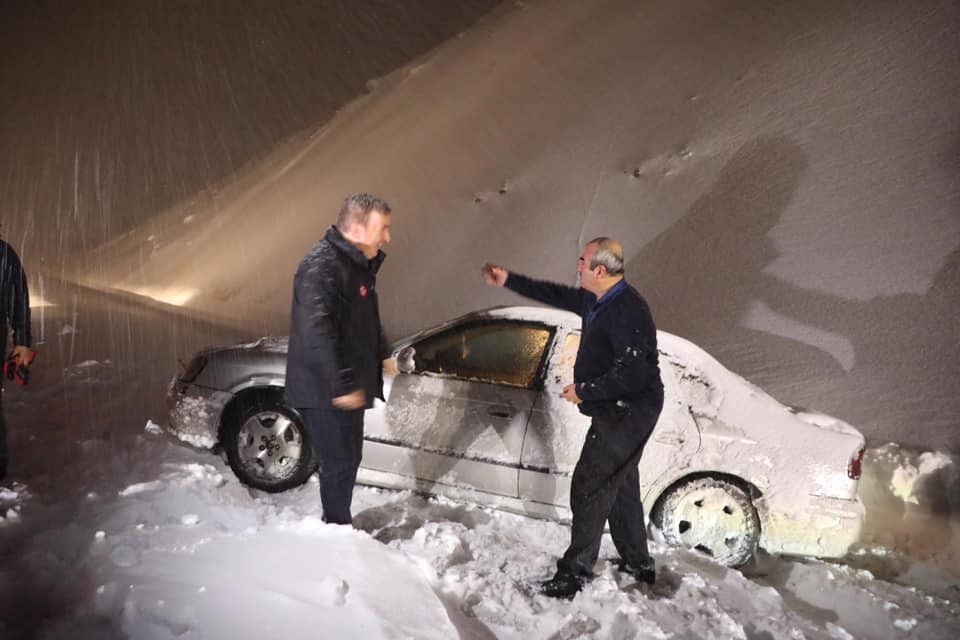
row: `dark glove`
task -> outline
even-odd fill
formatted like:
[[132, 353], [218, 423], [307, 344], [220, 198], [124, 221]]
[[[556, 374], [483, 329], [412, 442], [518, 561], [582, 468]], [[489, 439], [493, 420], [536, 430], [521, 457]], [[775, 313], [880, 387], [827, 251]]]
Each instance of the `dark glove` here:
[[22, 385], [27, 385], [29, 378], [29, 365], [32, 364], [36, 356], [36, 351], [31, 351], [28, 358], [25, 362], [19, 354], [10, 353], [4, 363], [4, 375], [10, 380]]

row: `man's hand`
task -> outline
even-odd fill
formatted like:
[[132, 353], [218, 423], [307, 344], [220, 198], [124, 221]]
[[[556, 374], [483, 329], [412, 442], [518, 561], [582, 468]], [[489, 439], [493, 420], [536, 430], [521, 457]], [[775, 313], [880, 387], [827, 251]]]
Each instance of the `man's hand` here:
[[357, 390], [345, 395], [333, 398], [332, 402], [336, 408], [343, 410], [353, 410], [365, 407], [366, 403], [365, 394], [361, 388]]
[[12, 355], [15, 357], [20, 355], [20, 361], [23, 366], [29, 366], [32, 362], [34, 353], [31, 348], [23, 345], [18, 345], [13, 348]]
[[34, 351], [25, 345], [16, 345], [7, 357], [3, 365], [3, 374], [9, 379], [15, 381], [21, 385], [26, 385], [29, 380], [29, 367], [32, 363], [36, 355]]
[[383, 371], [384, 376], [388, 377], [392, 377], [397, 375], [399, 371], [396, 359], [392, 358], [387, 358], [382, 361]]
[[561, 396], [564, 399], [574, 404], [579, 404], [583, 401], [577, 394], [575, 384], [567, 384], [563, 389]]
[[486, 263], [481, 270], [481, 275], [484, 281], [487, 285], [503, 287], [508, 277], [509, 273], [506, 269], [497, 265], [490, 263]]

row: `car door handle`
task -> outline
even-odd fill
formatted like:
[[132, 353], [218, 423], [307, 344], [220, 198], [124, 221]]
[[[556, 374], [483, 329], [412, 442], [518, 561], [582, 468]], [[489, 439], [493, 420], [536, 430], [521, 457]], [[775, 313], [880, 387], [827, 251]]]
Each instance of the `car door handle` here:
[[500, 408], [489, 408], [488, 411], [488, 415], [498, 418], [503, 419], [507, 419], [511, 417], [511, 413], [507, 410]]

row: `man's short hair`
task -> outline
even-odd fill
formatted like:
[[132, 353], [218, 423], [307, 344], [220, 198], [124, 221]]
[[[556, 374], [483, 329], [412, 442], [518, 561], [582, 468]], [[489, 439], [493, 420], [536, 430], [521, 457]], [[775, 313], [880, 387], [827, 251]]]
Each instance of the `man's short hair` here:
[[590, 260], [590, 268], [593, 269], [601, 265], [605, 267], [609, 275], [621, 275], [624, 271], [624, 263], [622, 249], [618, 242], [608, 237], [597, 237], [586, 244], [591, 245], [596, 245], [596, 250]]
[[391, 209], [388, 203], [383, 199], [365, 192], [348, 195], [339, 212], [336, 226], [342, 231], [346, 231], [354, 223], [362, 225], [366, 224], [371, 211], [376, 211], [385, 215], [391, 213]]

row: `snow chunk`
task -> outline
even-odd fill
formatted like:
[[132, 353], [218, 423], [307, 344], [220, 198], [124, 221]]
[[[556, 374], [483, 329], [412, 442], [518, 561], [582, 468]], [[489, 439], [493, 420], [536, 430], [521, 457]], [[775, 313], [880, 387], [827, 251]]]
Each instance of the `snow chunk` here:
[[908, 503], [919, 504], [919, 500], [915, 494], [918, 481], [953, 463], [952, 459], [947, 454], [939, 452], [925, 452], [918, 457], [916, 466], [908, 462], [900, 465], [894, 470], [890, 483], [890, 489], [895, 496]]
[[916, 626], [918, 621], [915, 619], [898, 619], [894, 621], [894, 626], [901, 630], [906, 631], [910, 631]]
[[228, 401], [232, 398], [231, 394], [224, 392], [218, 392], [209, 397], [203, 397], [186, 395], [179, 398], [171, 415], [171, 431], [179, 439], [187, 443], [200, 448], [211, 448], [217, 443], [217, 433], [213, 426], [219, 417]]
[[136, 483], [129, 486], [119, 492], [119, 495], [124, 497], [162, 488], [164, 483], [160, 481], [150, 481], [148, 482]]

